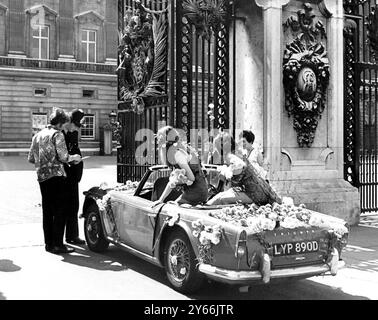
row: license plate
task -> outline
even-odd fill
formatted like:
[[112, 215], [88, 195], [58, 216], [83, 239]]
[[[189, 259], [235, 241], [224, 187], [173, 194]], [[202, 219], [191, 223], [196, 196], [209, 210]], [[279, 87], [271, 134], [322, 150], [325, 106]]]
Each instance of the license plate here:
[[306, 253], [317, 252], [319, 249], [319, 242], [314, 240], [315, 241], [308, 241], [294, 242], [288, 243], [274, 244], [273, 251], [273, 255], [276, 256], [293, 255]]

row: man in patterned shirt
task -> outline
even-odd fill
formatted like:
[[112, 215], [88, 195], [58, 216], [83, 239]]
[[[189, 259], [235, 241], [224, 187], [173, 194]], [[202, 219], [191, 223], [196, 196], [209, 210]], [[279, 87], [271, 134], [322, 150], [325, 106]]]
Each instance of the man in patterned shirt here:
[[42, 197], [43, 225], [45, 244], [45, 250], [49, 252], [57, 254], [64, 253], [70, 253], [75, 250], [68, 247], [63, 244], [63, 240], [65, 221], [64, 202], [65, 204], [64, 179], [67, 177], [62, 163], [72, 162], [77, 163], [82, 160], [79, 154], [69, 155], [67, 149], [63, 134], [61, 131], [63, 124], [69, 121], [69, 117], [62, 109], [58, 108], [50, 115], [50, 125], [36, 134], [33, 138], [28, 157], [29, 162], [35, 164]]

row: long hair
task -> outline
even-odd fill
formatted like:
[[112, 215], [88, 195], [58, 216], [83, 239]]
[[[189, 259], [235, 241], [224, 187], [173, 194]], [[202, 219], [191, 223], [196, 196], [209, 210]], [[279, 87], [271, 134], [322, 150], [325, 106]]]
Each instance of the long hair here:
[[163, 164], [170, 166], [173, 166], [172, 161], [169, 161], [174, 159], [174, 151], [171, 147], [175, 145], [180, 139], [180, 137], [177, 131], [171, 126], [167, 126], [160, 128], [157, 132], [156, 136], [158, 147], [159, 153], [159, 157]]

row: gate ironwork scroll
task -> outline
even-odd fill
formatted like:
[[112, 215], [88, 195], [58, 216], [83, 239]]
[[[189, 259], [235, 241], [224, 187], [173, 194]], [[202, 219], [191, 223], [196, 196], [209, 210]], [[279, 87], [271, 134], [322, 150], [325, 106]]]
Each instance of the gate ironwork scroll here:
[[378, 7], [375, 0], [344, 0], [345, 21], [344, 36], [345, 61], [344, 76], [345, 80], [344, 99], [344, 120], [345, 125], [344, 132], [344, 161], [345, 165], [344, 170], [345, 179], [360, 189], [361, 213], [370, 213], [378, 211], [378, 143], [377, 138], [378, 128], [377, 124], [378, 104]]
[[118, 0], [119, 23], [118, 76], [118, 120], [121, 126], [120, 142], [117, 153], [117, 181], [123, 183], [129, 180], [139, 180], [149, 166], [158, 163], [157, 148], [153, 135], [161, 127], [168, 124], [185, 131], [187, 140], [195, 147], [203, 145], [204, 131], [208, 132], [213, 128], [229, 129], [229, 20], [232, 1], [226, 0]]

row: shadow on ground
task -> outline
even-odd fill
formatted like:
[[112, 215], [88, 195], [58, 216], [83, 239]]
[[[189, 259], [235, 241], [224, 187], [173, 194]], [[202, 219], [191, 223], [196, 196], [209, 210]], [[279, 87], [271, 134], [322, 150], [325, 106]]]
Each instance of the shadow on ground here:
[[[377, 256], [378, 248], [378, 243], [372, 239], [378, 239], [378, 231], [377, 227], [372, 227], [363, 223], [361, 223], [357, 226], [352, 227], [348, 241], [348, 245], [346, 247], [342, 255], [348, 262], [348, 268], [354, 269], [360, 271], [378, 273], [378, 260]], [[373, 219], [369, 217], [361, 218], [363, 219], [368, 218]], [[377, 220], [375, 216], [374, 221]]]
[[71, 254], [63, 255], [63, 259], [62, 261], [80, 266], [98, 270], [103, 271], [121, 271], [129, 269], [127, 266], [119, 261], [119, 259], [112, 257], [112, 251], [111, 247], [105, 256], [97, 253], [92, 252], [84, 246], [74, 246], [76, 251], [75, 250], [75, 254]]
[[6, 300], [6, 298], [2, 293], [1, 291], [0, 294], [0, 302], [2, 300]]
[[[237, 300], [369, 300], [365, 297], [351, 295], [344, 292], [340, 288], [335, 288], [306, 279], [307, 280], [285, 281], [263, 285], [258, 285], [252, 286], [248, 292], [240, 292], [238, 287], [224, 284], [212, 281], [206, 281], [199, 292], [188, 297], [192, 299]], [[169, 286], [164, 270], [116, 247], [111, 245], [108, 250], [101, 254], [95, 253], [88, 250], [86, 246], [78, 247], [77, 252], [81, 255], [65, 255], [63, 261], [81, 266], [98, 270], [112, 270], [114, 271], [131, 270], [159, 282], [164, 285]]]
[[[307, 279], [308, 280], [289, 280], [279, 283], [273, 283], [265, 285], [257, 284], [251, 286], [247, 292], [240, 292], [239, 288], [219, 283], [213, 283], [210, 285], [204, 287], [199, 294], [190, 297], [194, 299], [215, 299], [220, 300], [224, 299], [231, 300], [369, 300], [367, 297], [351, 295], [342, 291], [340, 288], [336, 288], [315, 282]], [[222, 293], [227, 292], [227, 294]]]
[[3, 259], [1, 260], [0, 261], [0, 272], [14, 272], [22, 270], [20, 269], [22, 268], [14, 264], [12, 260]]

